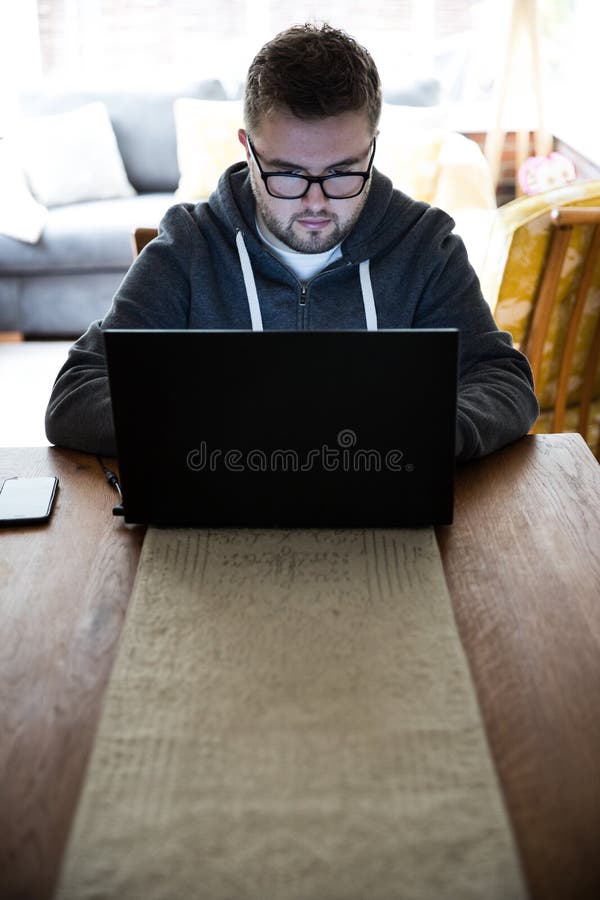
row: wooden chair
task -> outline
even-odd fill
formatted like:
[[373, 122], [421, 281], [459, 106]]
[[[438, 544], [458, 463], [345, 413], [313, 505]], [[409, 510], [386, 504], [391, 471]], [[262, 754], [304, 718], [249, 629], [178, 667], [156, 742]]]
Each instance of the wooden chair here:
[[590, 410], [598, 378], [600, 355], [600, 294], [589, 314], [593, 320], [590, 338], [578, 360], [575, 353], [583, 317], [598, 268], [600, 259], [600, 207], [566, 207], [553, 209], [550, 214], [552, 234], [549, 249], [530, 326], [522, 349], [530, 360], [535, 380], [540, 374], [552, 313], [558, 297], [561, 278], [576, 225], [590, 225], [590, 234], [574, 279], [573, 296], [561, 357], [550, 430], [557, 433], [564, 430], [570, 382], [574, 377], [581, 380], [578, 430], [582, 435], [587, 436]]
[[[499, 327], [512, 333], [516, 344], [527, 356], [532, 367], [541, 414], [532, 431], [538, 433], [577, 431], [585, 438], [596, 456], [600, 456], [600, 181], [579, 184], [518, 200], [499, 209], [500, 228], [494, 227], [482, 278], [482, 285]], [[496, 272], [489, 270], [495, 262]]]
[[132, 244], [134, 259], [148, 243], [156, 237], [158, 233], [158, 229], [145, 227], [137, 227], [132, 236]]

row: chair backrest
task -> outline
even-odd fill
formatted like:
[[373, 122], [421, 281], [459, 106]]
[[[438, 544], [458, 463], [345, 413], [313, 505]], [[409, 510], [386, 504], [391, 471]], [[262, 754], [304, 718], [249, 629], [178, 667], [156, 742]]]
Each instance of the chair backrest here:
[[600, 423], [600, 228], [600, 181], [581, 183], [515, 201], [498, 210], [482, 277], [482, 286], [499, 327], [510, 332], [516, 343], [529, 358], [534, 374], [536, 392], [543, 415], [534, 430], [577, 430], [589, 439], [590, 428], [595, 422], [594, 435]]
[[146, 227], [137, 227], [132, 236], [132, 245], [134, 257], [136, 257], [146, 245], [158, 235], [158, 229]]
[[[530, 323], [521, 348], [530, 361], [536, 385], [540, 382], [544, 363], [549, 355], [554, 356], [558, 371], [553, 401], [552, 431], [561, 432], [564, 428], [567, 405], [574, 402], [579, 404], [579, 432], [587, 435], [590, 407], [593, 399], [600, 391], [600, 207], [570, 207], [556, 208], [551, 211], [551, 238]], [[550, 326], [553, 316], [563, 319], [564, 326], [556, 328], [554, 334], [550, 335]]]

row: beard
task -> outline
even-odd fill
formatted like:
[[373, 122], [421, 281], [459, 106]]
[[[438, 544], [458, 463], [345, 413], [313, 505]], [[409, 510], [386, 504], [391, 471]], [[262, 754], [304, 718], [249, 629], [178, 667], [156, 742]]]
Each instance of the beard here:
[[[288, 248], [299, 253], [321, 253], [332, 249], [338, 245], [347, 237], [354, 227], [364, 207], [368, 195], [369, 181], [365, 186], [361, 199], [362, 201], [348, 218], [341, 220], [339, 215], [332, 211], [315, 210], [305, 209], [292, 215], [288, 219], [282, 220], [276, 216], [259, 189], [254, 177], [254, 173], [251, 168], [250, 173], [253, 192], [258, 211], [262, 220], [273, 236], [284, 244]], [[326, 235], [319, 231], [300, 234], [293, 228], [296, 221], [309, 218], [314, 219], [324, 218], [330, 220], [330, 225], [326, 230]]]

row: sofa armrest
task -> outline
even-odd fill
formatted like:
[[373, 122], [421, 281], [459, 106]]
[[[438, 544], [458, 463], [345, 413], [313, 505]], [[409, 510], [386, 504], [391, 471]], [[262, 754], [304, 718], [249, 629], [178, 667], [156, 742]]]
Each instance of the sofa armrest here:
[[437, 162], [438, 168], [436, 184], [431, 204], [443, 209], [452, 215], [456, 212], [472, 209], [496, 209], [495, 191], [490, 167], [478, 144], [460, 133], [449, 132], [444, 135]]
[[[489, 246], [490, 236], [493, 227], [496, 210], [471, 208], [471, 209], [458, 210], [453, 213], [455, 224], [454, 232], [461, 237], [465, 245], [469, 260], [481, 280], [482, 280]], [[486, 285], [482, 282], [482, 289], [485, 301], [492, 307], [492, 298], [488, 295]]]

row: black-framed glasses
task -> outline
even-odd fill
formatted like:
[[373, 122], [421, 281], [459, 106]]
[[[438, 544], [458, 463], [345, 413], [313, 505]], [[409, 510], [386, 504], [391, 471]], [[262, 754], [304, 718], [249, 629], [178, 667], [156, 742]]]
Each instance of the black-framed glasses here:
[[360, 195], [370, 177], [376, 146], [376, 139], [373, 138], [371, 153], [366, 171], [356, 172], [344, 172], [323, 176], [308, 176], [282, 172], [267, 172], [263, 170], [251, 140], [248, 135], [248, 144], [253, 158], [257, 165], [260, 174], [269, 195], [279, 199], [299, 199], [305, 196], [313, 183], [319, 184], [324, 195], [329, 199], [349, 199]]

